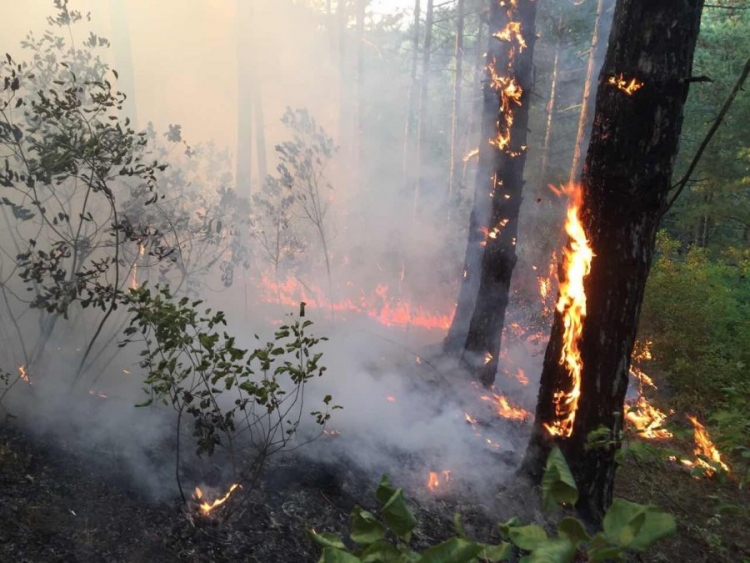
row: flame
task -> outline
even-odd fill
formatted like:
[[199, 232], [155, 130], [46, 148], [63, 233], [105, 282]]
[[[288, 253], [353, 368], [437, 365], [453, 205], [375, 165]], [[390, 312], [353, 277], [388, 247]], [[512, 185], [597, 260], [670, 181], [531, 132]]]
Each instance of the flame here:
[[505, 396], [493, 392], [492, 396], [485, 395], [480, 398], [485, 401], [492, 402], [496, 412], [500, 417], [511, 420], [524, 421], [530, 419], [532, 415], [529, 411], [519, 407], [513, 407]]
[[660, 439], [671, 438], [673, 434], [662, 427], [668, 416], [664, 413], [651, 405], [644, 396], [640, 396], [635, 402], [628, 407], [625, 417], [628, 422], [632, 424], [638, 434], [643, 437], [649, 439]]
[[617, 76], [610, 76], [606, 84], [614, 86], [628, 95], [631, 95], [643, 87], [644, 83], [639, 81], [635, 78], [632, 78], [628, 81], [622, 73]]
[[490, 352], [486, 353], [484, 360], [484, 365], [487, 365], [492, 361], [493, 357], [493, 356]]
[[[200, 511], [205, 515], [209, 515], [212, 511], [226, 502], [234, 492], [236, 490], [242, 487], [237, 483], [231, 485], [227, 493], [223, 496], [211, 502], [203, 501], [199, 506]], [[203, 500], [204, 494], [200, 488], [197, 486], [194, 492], [194, 497], [199, 501]]]
[[631, 360], [630, 373], [634, 378], [638, 380], [641, 389], [645, 386], [647, 386], [657, 390], [658, 388], [650, 377], [637, 365], [653, 359], [651, 352], [652, 341], [648, 340], [644, 341], [637, 341], [634, 347], [633, 353], [631, 355]]
[[475, 149], [470, 150], [462, 159], [464, 163], [466, 163], [473, 158], [479, 155], [479, 148], [473, 148]]
[[524, 369], [520, 368], [519, 367], [515, 375], [516, 380], [520, 383], [525, 386], [529, 384], [529, 380], [526, 375]]
[[139, 249], [138, 258], [133, 265], [133, 272], [130, 287], [134, 290], [139, 287], [137, 276], [138, 268], [138, 259], [139, 259], [144, 256], [145, 250], [145, 245], [139, 242]]
[[586, 299], [583, 280], [590, 273], [591, 262], [594, 255], [579, 217], [579, 213], [582, 202], [582, 191], [579, 185], [570, 184], [562, 190], [570, 197], [565, 228], [570, 240], [569, 244], [564, 250], [564, 278], [559, 280], [559, 290], [560, 294], [556, 308], [562, 314], [564, 326], [563, 345], [560, 364], [566, 366], [571, 386], [568, 391], [558, 390], [554, 395], [556, 420], [551, 424], [545, 424], [546, 429], [553, 436], [567, 437], [571, 435], [580, 395], [582, 364], [579, 343], [583, 328], [583, 320], [586, 315]]
[[441, 485], [441, 475], [443, 480], [442, 482], [445, 484], [450, 480], [451, 474], [451, 470], [444, 470], [441, 472], [429, 472], [427, 484], [427, 488], [432, 492], [436, 492]]
[[20, 379], [29, 385], [32, 385], [32, 383], [24, 365], [19, 365], [18, 370]]
[[472, 425], [475, 425], [477, 422], [477, 420], [473, 417], [467, 413], [464, 413], [464, 417], [467, 422]]
[[504, 29], [492, 35], [499, 40], [509, 42], [515, 41], [519, 46], [519, 53], [527, 46], [526, 42], [521, 33], [521, 23], [517, 21], [511, 21]]
[[280, 282], [274, 282], [270, 276], [263, 275], [260, 281], [261, 297], [268, 302], [278, 302], [283, 305], [297, 307], [301, 301], [305, 301], [310, 309], [316, 308], [338, 312], [349, 312], [367, 315], [385, 326], [409, 326], [423, 328], [429, 330], [445, 330], [451, 325], [452, 313], [446, 314], [430, 311], [421, 306], [415, 306], [403, 300], [390, 298], [389, 287], [384, 284], [377, 286], [374, 296], [361, 295], [357, 301], [350, 299], [332, 302], [326, 298], [324, 292], [312, 286], [304, 285], [292, 277]]
[[704, 457], [720, 467], [726, 472], [730, 472], [729, 468], [723, 461], [720, 453], [711, 440], [706, 429], [695, 417], [688, 415], [687, 417], [694, 426], [694, 436], [696, 447], [694, 451], [696, 457], [696, 463], [702, 466], [706, 469], [706, 475], [711, 476], [715, 471], [713, 466], [701, 458]]

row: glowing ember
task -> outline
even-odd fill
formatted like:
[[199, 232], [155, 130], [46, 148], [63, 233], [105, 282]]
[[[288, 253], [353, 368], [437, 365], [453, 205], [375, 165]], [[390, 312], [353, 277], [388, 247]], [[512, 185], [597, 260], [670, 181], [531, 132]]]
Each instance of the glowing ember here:
[[473, 158], [479, 155], [479, 148], [474, 148], [465, 155], [462, 159], [464, 163], [466, 163]]
[[671, 438], [673, 434], [662, 427], [667, 418], [666, 414], [649, 404], [645, 397], [640, 396], [634, 404], [628, 406], [625, 418], [635, 429], [638, 434], [643, 437], [649, 439], [658, 439]]
[[563, 264], [564, 278], [559, 281], [559, 296], [557, 307], [563, 318], [564, 328], [562, 353], [559, 364], [566, 366], [570, 381], [569, 390], [558, 390], [554, 395], [556, 420], [551, 424], [545, 424], [545, 427], [552, 436], [568, 437], [572, 433], [578, 402], [580, 395], [582, 364], [579, 343], [583, 328], [583, 320], [586, 315], [586, 297], [584, 289], [584, 279], [589, 273], [594, 254], [588, 243], [579, 215], [580, 208], [582, 204], [582, 192], [579, 185], [570, 184], [563, 189], [570, 199], [565, 228], [570, 238], [569, 244], [564, 250], [564, 259]]
[[32, 385], [32, 383], [28, 374], [27, 373], [24, 365], [20, 365], [18, 368], [19, 376], [21, 380], [30, 385]]
[[202, 501], [199, 507], [200, 511], [205, 515], [209, 515], [212, 511], [226, 502], [234, 492], [236, 490], [242, 487], [238, 484], [232, 484], [225, 495], [211, 502], [203, 501], [204, 494], [200, 488], [196, 487], [194, 494], [195, 500]]
[[493, 357], [493, 356], [490, 352], [486, 353], [484, 360], [484, 365], [487, 365], [492, 361]]
[[607, 84], [614, 86], [628, 95], [631, 95], [644, 86], [644, 83], [632, 78], [628, 81], [622, 73], [618, 76], [612, 76], [608, 79]]
[[108, 398], [108, 395], [100, 391], [92, 389], [90, 389], [88, 393], [93, 396], [95, 396], [99, 398], [104, 399]]
[[427, 487], [431, 492], [435, 492], [443, 485], [447, 484], [450, 480], [451, 474], [450, 470], [445, 470], [440, 473], [436, 472], [430, 472], [427, 483]]
[[492, 396], [486, 395], [482, 396], [481, 399], [492, 403], [498, 416], [507, 419], [520, 421], [524, 421], [531, 418], [531, 413], [519, 407], [515, 407], [511, 405], [506, 397], [497, 393], [493, 393]]
[[133, 265], [133, 270], [131, 282], [130, 287], [134, 290], [138, 288], [139, 286], [137, 278], [138, 264], [138, 260], [144, 255], [145, 251], [145, 247], [143, 244], [139, 244], [139, 253], [137, 258]]
[[464, 413], [464, 417], [466, 421], [472, 425], [474, 425], [477, 423], [476, 419], [467, 413]]
[[515, 379], [520, 383], [525, 386], [529, 384], [529, 381], [526, 375], [524, 370], [522, 368], [518, 368], [518, 369], [515, 375]]
[[387, 399], [387, 401], [392, 403], [395, 402], [396, 402], [396, 398], [393, 396], [388, 396]]
[[696, 445], [694, 452], [697, 457], [695, 462], [704, 467], [708, 476], [713, 475], [715, 471], [713, 466], [702, 458], [706, 458], [723, 469], [725, 472], [729, 473], [729, 467], [722, 461], [720, 453], [711, 440], [706, 429], [695, 417], [688, 415], [687, 417], [694, 426], [694, 437]]

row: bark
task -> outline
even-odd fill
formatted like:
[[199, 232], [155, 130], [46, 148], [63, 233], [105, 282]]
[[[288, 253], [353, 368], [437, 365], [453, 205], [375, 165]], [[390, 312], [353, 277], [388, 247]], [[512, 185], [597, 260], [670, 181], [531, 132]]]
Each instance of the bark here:
[[[588, 307], [579, 344], [582, 360], [581, 392], [570, 436], [554, 439], [563, 449], [577, 482], [580, 491], [579, 512], [589, 521], [597, 523], [611, 503], [615, 470], [630, 361], [646, 280], [652, 263], [657, 229], [668, 198], [681, 129], [703, 0], [620, 0], [615, 10], [613, 27], [603, 71], [600, 75], [593, 132], [582, 177], [582, 223], [595, 255], [589, 276], [583, 281]], [[569, 375], [560, 363], [563, 325], [562, 315], [556, 313], [544, 362], [533, 434], [521, 470], [539, 480], [553, 439], [543, 425], [555, 421], [554, 392], [570, 389]], [[644, 82], [643, 88], [630, 95], [608, 83], [608, 78], [620, 74]], [[609, 440], [593, 447], [587, 445], [588, 434], [602, 427], [609, 431]]]
[[135, 76], [126, 5], [124, 0], [110, 0], [110, 8], [112, 24], [112, 43], [115, 60], [115, 69], [118, 73], [118, 88], [124, 92], [127, 97], [123, 106], [124, 113], [131, 121], [133, 128], [137, 130], [137, 110], [135, 94]]
[[428, 0], [426, 9], [425, 28], [425, 36], [423, 48], [422, 73], [420, 88], [416, 148], [416, 163], [415, 168], [416, 172], [414, 194], [413, 215], [416, 216], [419, 205], [419, 201], [422, 184], [422, 170], [426, 154], [426, 146], [425, 137], [427, 129], [427, 112], [429, 88], [431, 50], [434, 15], [434, 0]]
[[449, 193], [449, 199], [451, 200], [457, 185], [460, 181], [459, 170], [462, 156], [459, 152], [459, 134], [462, 90], [463, 72], [464, 30], [464, 0], [458, 0], [456, 8], [457, 12], [457, 21], [455, 47], [455, 70], [453, 100], [452, 115], [452, 124], [450, 166]]
[[238, 38], [237, 42], [238, 70], [238, 118], [237, 141], [236, 170], [235, 180], [238, 193], [250, 196], [252, 181], [252, 137], [253, 114], [252, 107], [253, 95], [252, 46], [251, 35], [248, 31], [252, 20], [252, 4], [243, 0], [237, 0], [237, 28]]
[[608, 14], [614, 3], [614, 0], [598, 0], [597, 10], [588, 62], [578, 126], [570, 172], [569, 182], [577, 181], [581, 172], [581, 166], [584, 148], [587, 143], [594, 115], [594, 107], [591, 100], [593, 86], [596, 74], [603, 60], [607, 44], [606, 38], [610, 19]]
[[517, 259], [516, 250], [519, 216], [524, 182], [523, 175], [526, 158], [527, 133], [533, 76], [533, 54], [535, 39], [536, 2], [532, 0], [518, 0], [516, 7], [503, 8], [493, 2], [490, 14], [490, 29], [504, 29], [509, 21], [520, 23], [525, 48], [518, 39], [502, 40], [491, 37], [497, 43], [491, 51], [498, 75], [514, 80], [522, 92], [518, 105], [505, 102], [513, 111], [512, 124], [509, 129], [504, 125], [510, 110], [502, 107], [496, 117], [498, 130], [492, 139], [501, 135], [510, 135], [507, 147], [491, 145], [492, 173], [483, 181], [488, 183], [485, 188], [491, 194], [491, 213], [489, 223], [489, 235], [485, 237], [486, 245], [482, 258], [478, 293], [470, 323], [462, 358], [482, 383], [488, 386], [494, 382], [501, 344], [501, 337], [509, 298], [511, 278]]

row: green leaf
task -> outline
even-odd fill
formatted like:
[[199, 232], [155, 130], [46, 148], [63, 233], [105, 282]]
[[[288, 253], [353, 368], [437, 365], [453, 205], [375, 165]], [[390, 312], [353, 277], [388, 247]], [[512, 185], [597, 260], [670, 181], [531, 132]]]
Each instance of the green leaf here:
[[452, 538], [448, 540], [430, 548], [423, 553], [421, 558], [419, 559], [420, 563], [469, 563], [482, 551], [483, 546], [476, 542], [459, 538]]
[[639, 533], [646, 519], [647, 506], [642, 505], [617, 498], [609, 509], [605, 515], [603, 522], [603, 529], [606, 539], [618, 546], [627, 548], [634, 540]]
[[388, 528], [405, 541], [408, 542], [411, 537], [411, 533], [417, 524], [416, 518], [408, 507], [403, 496], [403, 489], [397, 489], [383, 507], [380, 511]]
[[397, 562], [402, 558], [402, 554], [394, 545], [382, 540], [380, 540], [368, 546], [359, 556], [362, 563], [386, 563]]
[[340, 549], [346, 549], [346, 548], [340, 536], [336, 534], [323, 532], [324, 533], [318, 533], [310, 530], [309, 535], [312, 541], [321, 547], [326, 548], [328, 547]]
[[533, 550], [539, 545], [547, 540], [548, 536], [543, 528], [537, 525], [532, 525], [508, 527], [507, 538], [514, 544], [520, 548], [529, 551]]
[[644, 551], [648, 549], [658, 541], [676, 532], [676, 522], [672, 515], [663, 512], [653, 506], [649, 506], [645, 515], [645, 520], [639, 532], [630, 544], [629, 549], [640, 551]]
[[480, 560], [484, 561], [488, 561], [491, 563], [495, 563], [509, 560], [513, 552], [513, 549], [510, 543], [504, 542], [497, 545], [482, 544], [482, 550], [479, 555]]
[[457, 536], [465, 539], [467, 536], [463, 523], [461, 515], [459, 513], [455, 513], [453, 519], [454, 530], [455, 530]]
[[538, 545], [530, 555], [525, 556], [520, 559], [519, 563], [569, 563], [573, 562], [576, 554], [576, 548], [568, 538], [556, 538], [547, 540]]
[[361, 559], [350, 553], [342, 550], [331, 547], [328, 547], [323, 550], [319, 563], [361, 563]]
[[581, 543], [588, 541], [590, 538], [581, 522], [577, 519], [569, 517], [564, 517], [558, 525], [558, 529], [559, 535], [567, 536], [577, 547]]
[[558, 505], [574, 505], [578, 499], [578, 490], [576, 484], [569, 467], [559, 447], [555, 447], [550, 453], [547, 461], [546, 468], [542, 481], [542, 487], [544, 506], [548, 509], [554, 509]]
[[379, 485], [376, 491], [376, 497], [379, 503], [382, 505], [386, 504], [396, 491], [392, 484], [388, 475], [384, 474], [381, 478]]
[[362, 545], [368, 545], [378, 541], [384, 537], [386, 529], [377, 519], [373, 514], [358, 506], [351, 512], [351, 529], [350, 538], [356, 543]]

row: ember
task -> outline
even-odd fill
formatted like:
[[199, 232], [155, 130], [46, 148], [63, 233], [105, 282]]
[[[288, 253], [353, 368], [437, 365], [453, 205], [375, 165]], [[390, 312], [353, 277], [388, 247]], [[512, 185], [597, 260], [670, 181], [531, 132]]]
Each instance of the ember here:
[[199, 505], [200, 510], [204, 515], [208, 515], [216, 508], [224, 504], [237, 489], [242, 487], [238, 484], [232, 484], [227, 493], [223, 496], [210, 502], [203, 500], [204, 494], [200, 488], [197, 486], [194, 492], [194, 496], [197, 501], [202, 501]]
[[628, 95], [631, 95], [644, 86], [644, 83], [632, 78], [628, 81], [622, 73], [618, 76], [612, 76], [608, 79], [607, 84], [614, 86]]
[[[427, 484], [427, 488], [433, 493], [438, 491], [438, 489], [443, 490], [445, 485], [450, 481], [451, 474], [451, 470], [444, 470], [440, 473], [436, 472], [430, 472], [428, 478]], [[441, 483], [441, 478], [442, 480], [442, 486]]]

